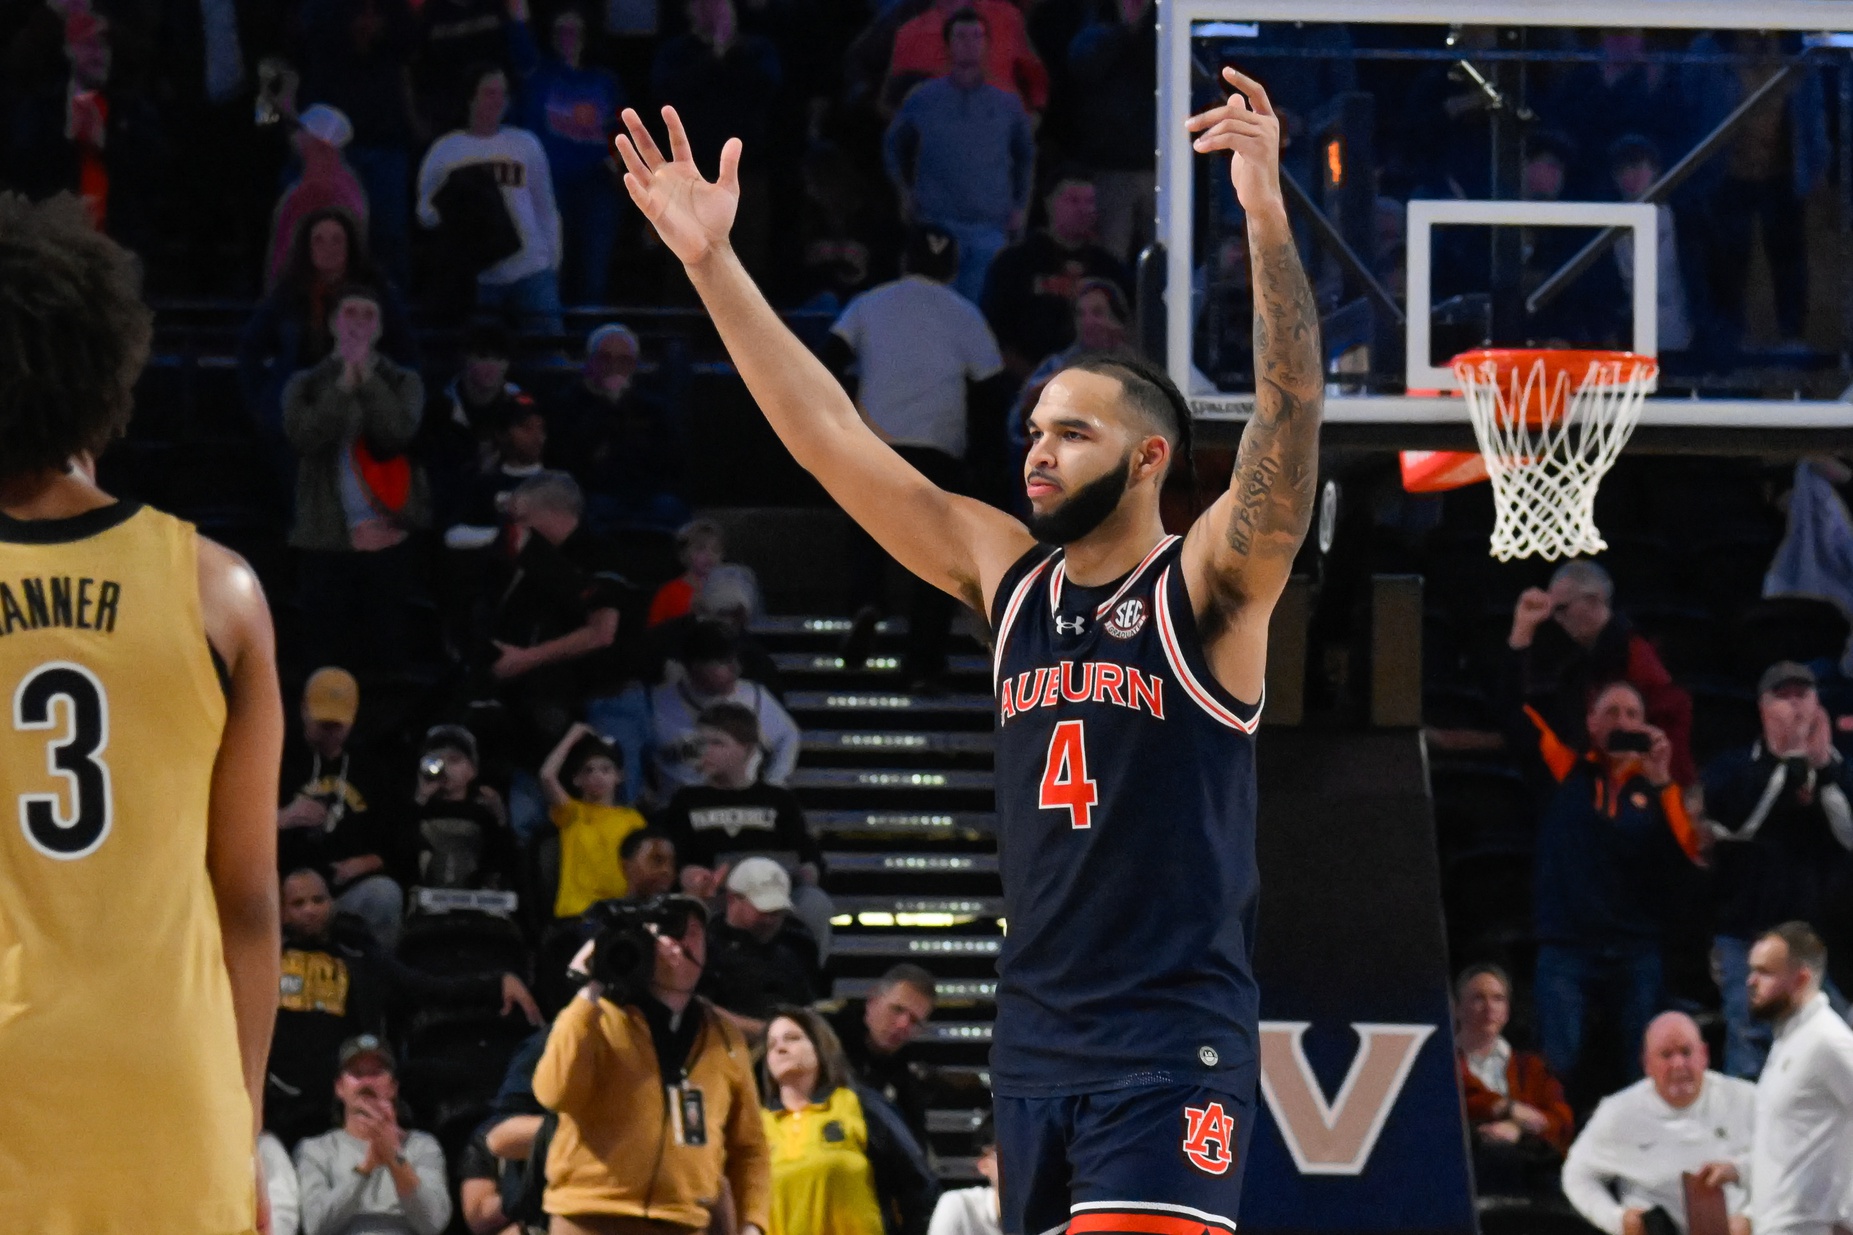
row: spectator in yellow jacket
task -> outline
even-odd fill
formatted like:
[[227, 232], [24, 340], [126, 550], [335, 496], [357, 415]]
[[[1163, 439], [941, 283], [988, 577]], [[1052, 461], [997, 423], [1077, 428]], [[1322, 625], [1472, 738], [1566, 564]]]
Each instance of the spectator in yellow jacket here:
[[[619, 940], [608, 930], [580, 951], [572, 967], [606, 978], [588, 982], [557, 1017], [532, 1080], [535, 1097], [559, 1117], [546, 1160], [544, 1207], [550, 1216], [549, 1235], [673, 1235], [707, 1230], [728, 1184], [742, 1235], [765, 1235], [771, 1218], [768, 1156], [748, 1046], [740, 1032], [694, 994], [706, 955], [706, 908], [690, 897], [663, 897], [644, 905], [634, 932]], [[634, 962], [595, 958], [595, 947], [633, 954]]]
[[783, 1008], [769, 1020], [761, 1082], [765, 1108], [762, 1115], [771, 1155], [771, 1235], [923, 1235], [937, 1198], [938, 1186], [924, 1155], [896, 1111], [875, 1093], [853, 1086], [842, 1048], [828, 1022], [808, 1008]]

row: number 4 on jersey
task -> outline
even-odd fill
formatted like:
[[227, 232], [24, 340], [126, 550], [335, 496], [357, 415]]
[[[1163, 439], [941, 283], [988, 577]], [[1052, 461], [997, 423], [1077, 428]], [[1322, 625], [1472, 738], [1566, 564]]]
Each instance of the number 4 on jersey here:
[[1091, 827], [1091, 812], [1099, 798], [1098, 783], [1088, 776], [1084, 739], [1084, 721], [1076, 719], [1058, 722], [1052, 734], [1045, 769], [1041, 782], [1039, 804], [1040, 809], [1068, 809], [1072, 828], [1083, 829]]

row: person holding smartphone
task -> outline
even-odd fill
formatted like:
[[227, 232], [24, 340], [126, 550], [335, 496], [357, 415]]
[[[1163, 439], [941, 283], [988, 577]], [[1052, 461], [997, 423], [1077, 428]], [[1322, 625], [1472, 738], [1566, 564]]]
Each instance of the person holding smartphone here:
[[691, 897], [669, 896], [615, 910], [569, 968], [590, 978], [556, 1019], [533, 1077], [533, 1095], [559, 1118], [547, 1153], [545, 1203], [551, 1235], [674, 1235], [708, 1230], [729, 1184], [735, 1215], [721, 1225], [745, 1235], [765, 1235], [769, 1224], [771, 1187], [769, 1156], [749, 1048], [742, 1033], [695, 993], [706, 959], [706, 907]]
[[1702, 838], [1672, 773], [1673, 747], [1664, 731], [1647, 723], [1642, 695], [1627, 682], [1614, 682], [1594, 693], [1585, 718], [1586, 741], [1578, 748], [1559, 735], [1533, 705], [1521, 706], [1513, 745], [1524, 753], [1543, 789], [1534, 863], [1534, 931], [1538, 944], [1535, 992], [1539, 1051], [1555, 1075], [1571, 1076], [1582, 1054], [1586, 1008], [1606, 1006], [1618, 1019], [1618, 1041], [1629, 1045], [1618, 1062], [1628, 1077], [1639, 1077], [1640, 1061], [1633, 1051], [1662, 1002], [1662, 925], [1671, 899], [1678, 896], [1682, 874], [1702, 859]]

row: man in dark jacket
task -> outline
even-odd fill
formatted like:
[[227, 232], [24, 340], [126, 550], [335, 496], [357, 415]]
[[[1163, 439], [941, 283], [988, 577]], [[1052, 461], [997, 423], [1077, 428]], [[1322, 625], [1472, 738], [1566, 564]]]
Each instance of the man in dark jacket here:
[[268, 1066], [264, 1125], [287, 1143], [324, 1131], [333, 1123], [330, 1103], [341, 1042], [364, 1032], [384, 1037], [387, 1014], [413, 1001], [491, 1004], [499, 998], [504, 1015], [519, 1007], [532, 1024], [540, 1024], [539, 1011], [519, 976], [509, 973], [447, 978], [412, 969], [377, 947], [367, 933], [336, 917], [326, 883], [317, 871], [301, 868], [282, 879], [281, 905], [283, 946], [279, 1010]]
[[1725, 1069], [1729, 1074], [1754, 1080], [1771, 1044], [1769, 1026], [1752, 1019], [1746, 985], [1752, 943], [1784, 921], [1806, 921], [1823, 935], [1846, 924], [1844, 907], [1853, 893], [1853, 808], [1853, 774], [1833, 744], [1832, 727], [1818, 697], [1815, 675], [1806, 665], [1779, 661], [1763, 672], [1757, 695], [1763, 735], [1748, 747], [1727, 752], [1711, 762], [1704, 771], [1704, 814], [1716, 843], [1712, 849], [1715, 945], [1727, 1025]]
[[905, 963], [892, 967], [876, 984], [865, 1000], [851, 1002], [830, 1019], [857, 1080], [881, 1095], [900, 1112], [918, 1141], [927, 1143], [927, 1115], [931, 1094], [931, 1070], [910, 1047], [934, 1012], [937, 991], [934, 977], [921, 966]]
[[1639, 1073], [1634, 1050], [1662, 999], [1662, 923], [1682, 870], [1699, 861], [1700, 841], [1671, 770], [1672, 746], [1665, 733], [1647, 723], [1639, 691], [1624, 681], [1601, 688], [1584, 719], [1585, 744], [1573, 747], [1533, 706], [1524, 707], [1517, 728], [1529, 734], [1535, 771], [1548, 790], [1539, 823], [1534, 871], [1534, 929], [1538, 944], [1535, 991], [1540, 1051], [1556, 1076], [1570, 1077], [1581, 1057], [1587, 1009], [1601, 1002], [1616, 1013], [1624, 1067]]

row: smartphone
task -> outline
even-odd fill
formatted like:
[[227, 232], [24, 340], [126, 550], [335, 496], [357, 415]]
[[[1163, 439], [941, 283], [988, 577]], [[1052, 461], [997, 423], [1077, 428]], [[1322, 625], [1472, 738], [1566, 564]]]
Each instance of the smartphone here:
[[1609, 735], [1607, 750], [1611, 753], [1646, 753], [1651, 749], [1652, 739], [1647, 732], [1628, 730], [1616, 730]]

